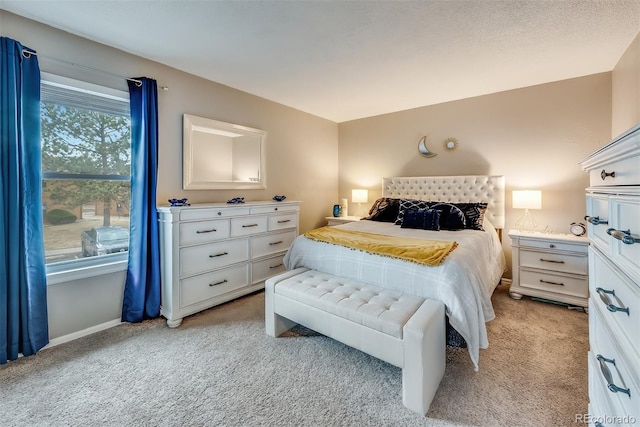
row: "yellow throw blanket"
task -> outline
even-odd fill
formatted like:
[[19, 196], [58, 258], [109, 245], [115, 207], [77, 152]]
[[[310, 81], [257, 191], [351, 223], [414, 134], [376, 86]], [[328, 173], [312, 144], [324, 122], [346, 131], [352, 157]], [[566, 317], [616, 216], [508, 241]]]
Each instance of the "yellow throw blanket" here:
[[307, 232], [303, 235], [312, 240], [334, 244], [364, 251], [370, 253], [408, 261], [429, 266], [435, 266], [440, 265], [447, 255], [457, 247], [457, 241], [441, 241], [391, 236], [348, 230], [328, 226], [319, 228]]

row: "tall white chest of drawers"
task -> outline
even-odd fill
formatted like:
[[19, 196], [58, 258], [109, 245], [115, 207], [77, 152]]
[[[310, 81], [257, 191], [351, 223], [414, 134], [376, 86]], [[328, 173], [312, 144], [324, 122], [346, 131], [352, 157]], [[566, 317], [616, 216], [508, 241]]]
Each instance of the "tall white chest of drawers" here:
[[184, 317], [263, 288], [266, 278], [284, 271], [283, 257], [298, 233], [300, 202], [249, 202], [238, 205], [222, 204], [204, 204], [176, 207], [161, 207], [157, 208], [160, 231], [161, 261], [161, 313], [167, 320], [168, 327], [176, 327], [180, 325]]
[[580, 162], [581, 167], [590, 174], [590, 184], [586, 193], [588, 235], [591, 241], [589, 249], [589, 280], [590, 284], [589, 315], [590, 342], [589, 361], [589, 413], [591, 423], [597, 426], [640, 424], [640, 126], [636, 126]]

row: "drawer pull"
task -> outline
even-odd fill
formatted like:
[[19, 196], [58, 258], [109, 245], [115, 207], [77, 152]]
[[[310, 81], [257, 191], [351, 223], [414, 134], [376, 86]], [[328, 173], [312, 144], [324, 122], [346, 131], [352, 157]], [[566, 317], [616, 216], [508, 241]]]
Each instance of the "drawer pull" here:
[[584, 218], [585, 220], [593, 225], [608, 224], [608, 221], [599, 219], [599, 216], [593, 217], [589, 216], [585, 216]]
[[284, 242], [282, 241], [278, 241], [276, 242], [270, 242], [269, 245], [276, 245], [281, 244]]
[[292, 220], [289, 219], [285, 220], [278, 220], [277, 223], [279, 224], [283, 223], [287, 223], [291, 221]]
[[545, 262], [554, 263], [563, 264], [566, 263], [562, 260], [551, 260], [540, 258], [540, 261]]
[[244, 228], [255, 227], [259, 225], [257, 224], [253, 223], [255, 224], [247, 224], [241, 226]]
[[603, 168], [600, 175], [602, 180], [604, 180], [608, 177], [616, 178], [615, 177], [615, 171], [614, 171], [607, 173]]
[[223, 252], [221, 253], [216, 254], [212, 255], [209, 255], [210, 258], [220, 257], [221, 256], [228, 255], [228, 252]]
[[610, 391], [614, 393], [621, 392], [626, 394], [630, 397], [630, 388], [622, 388], [618, 386], [613, 383], [613, 378], [610, 371], [608, 367], [605, 363], [609, 363], [615, 365], [615, 359], [608, 359], [599, 354], [596, 357], [599, 362], [601, 371], [608, 385], [607, 386]]
[[220, 285], [228, 282], [225, 278], [224, 280], [214, 283], [210, 283], [209, 286], [212, 287]]
[[271, 269], [279, 268], [279, 267], [283, 266], [283, 263], [278, 264], [273, 266], [268, 267]]
[[617, 311], [625, 312], [630, 315], [628, 307], [620, 307], [613, 304], [610, 299], [608, 295], [611, 295], [617, 299], [621, 303], [619, 299], [616, 296], [614, 290], [606, 290], [600, 287], [596, 287], [596, 291], [599, 295], [601, 300], [606, 306], [609, 311], [614, 312], [619, 312]]
[[216, 229], [210, 229], [206, 230], [197, 230], [196, 232], [197, 234], [206, 233], [215, 232], [218, 230]]
[[556, 282], [548, 281], [541, 279], [538, 280], [542, 283], [553, 285], [560, 286], [564, 286], [564, 283], [560, 283]]
[[625, 244], [630, 245], [636, 243], [640, 243], [640, 236], [636, 235], [630, 233], [630, 230], [617, 230], [614, 228], [610, 228], [605, 232], [611, 236], [618, 240], [622, 241]]

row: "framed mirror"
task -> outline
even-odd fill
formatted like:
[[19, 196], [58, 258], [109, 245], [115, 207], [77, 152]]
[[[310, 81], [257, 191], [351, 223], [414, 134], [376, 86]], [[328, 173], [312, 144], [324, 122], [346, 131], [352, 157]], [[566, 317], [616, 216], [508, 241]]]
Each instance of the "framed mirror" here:
[[187, 114], [183, 114], [183, 190], [197, 189], [266, 189], [265, 153], [266, 131]]

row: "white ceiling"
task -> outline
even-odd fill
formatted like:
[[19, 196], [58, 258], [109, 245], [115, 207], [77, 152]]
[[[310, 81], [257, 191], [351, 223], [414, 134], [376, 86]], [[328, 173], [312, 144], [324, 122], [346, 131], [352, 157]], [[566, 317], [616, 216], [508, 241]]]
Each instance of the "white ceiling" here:
[[640, 29], [640, 0], [490, 0], [356, 1], [352, 0], [194, 1], [190, 0], [130, 1], [0, 0], [0, 8], [78, 35], [336, 122], [344, 121], [597, 73], [611, 71]]

